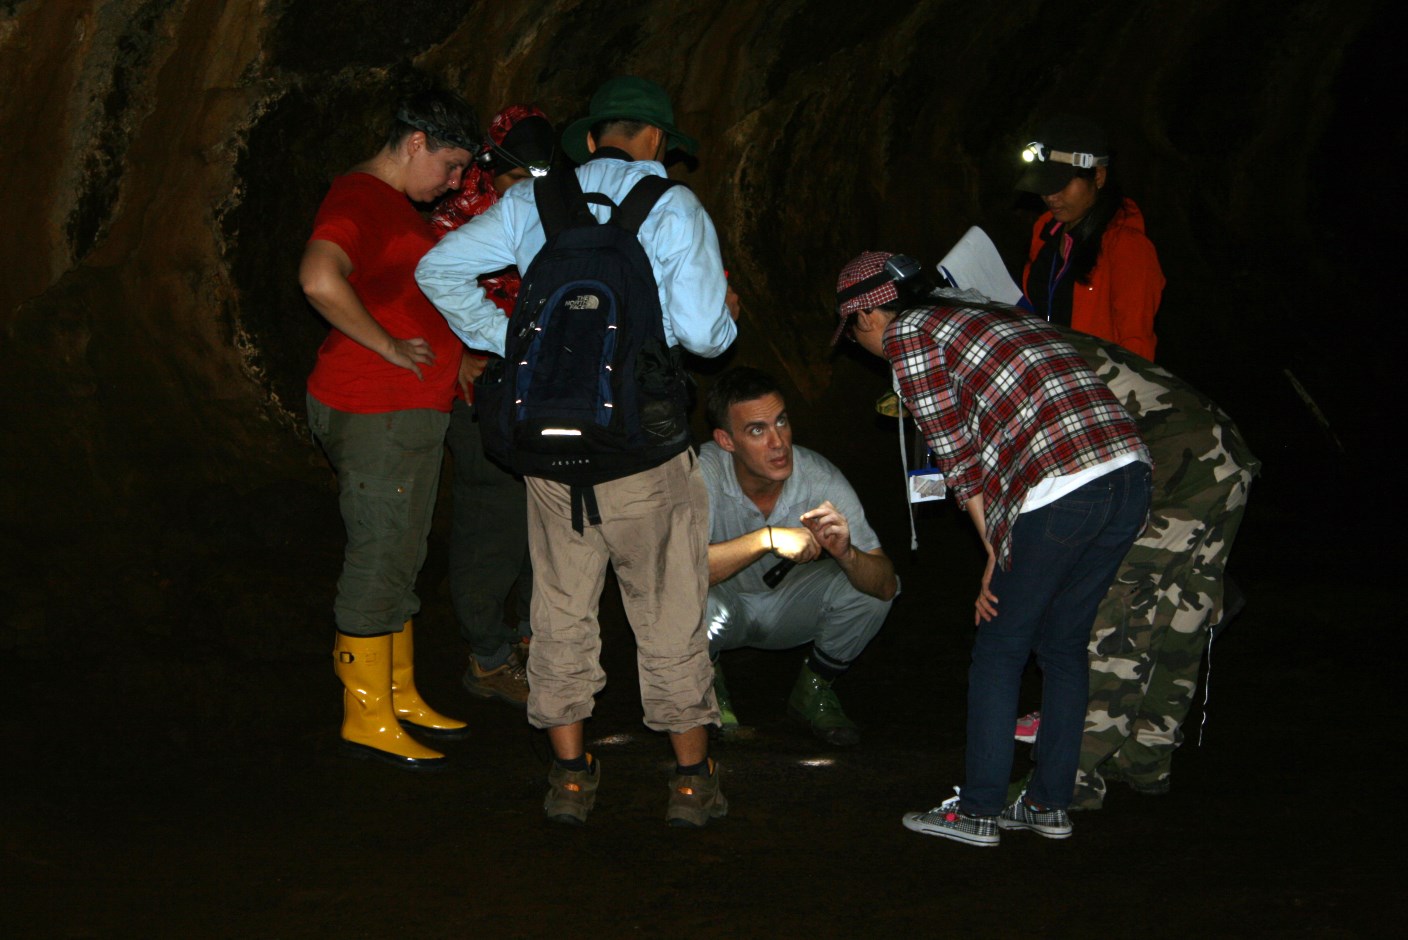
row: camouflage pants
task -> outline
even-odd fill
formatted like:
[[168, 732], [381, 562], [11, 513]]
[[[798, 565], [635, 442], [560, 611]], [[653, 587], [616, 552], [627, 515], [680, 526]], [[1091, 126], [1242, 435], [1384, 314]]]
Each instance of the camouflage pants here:
[[1137, 790], [1162, 793], [1168, 788], [1172, 755], [1183, 739], [1181, 727], [1194, 697], [1209, 627], [1221, 618], [1225, 564], [1245, 509], [1251, 473], [1240, 469], [1224, 480], [1160, 506], [1157, 491], [1148, 529], [1130, 550], [1097, 614], [1090, 643], [1090, 697], [1072, 807], [1097, 810], [1103, 803], [1107, 777], [1123, 780]]

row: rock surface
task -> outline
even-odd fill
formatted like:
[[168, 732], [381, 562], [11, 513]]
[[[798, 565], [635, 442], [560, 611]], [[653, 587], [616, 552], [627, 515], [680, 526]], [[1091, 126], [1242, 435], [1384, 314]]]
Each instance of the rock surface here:
[[1063, 108], [1090, 112], [1116, 129], [1125, 186], [1142, 203], [1171, 280], [1162, 318], [1166, 358], [1191, 378], [1220, 375], [1283, 325], [1283, 295], [1242, 313], [1235, 331], [1205, 310], [1198, 292], [1224, 289], [1251, 270], [1274, 282], [1288, 265], [1311, 266], [1312, 233], [1335, 235], [1370, 198], [1343, 194], [1336, 180], [1389, 165], [1374, 144], [1402, 134], [1362, 120], [1363, 98], [1383, 76], [1385, 4], [1362, 0], [1293, 3], [1089, 4], [1081, 9], [1035, 0], [984, 7], [943, 2], [606, 3], [599, 0], [458, 4], [426, 0], [329, 6], [305, 0], [256, 3], [177, 0], [10, 0], [0, 4], [0, 177], [6, 181], [0, 225], [4, 488], [0, 496], [16, 566], [6, 576], [21, 595], [48, 578], [71, 590], [83, 583], [80, 544], [153, 563], [167, 533], [193, 524], [211, 486], [249, 493], [287, 479], [325, 487], [329, 479], [303, 425], [303, 382], [326, 328], [297, 290], [295, 267], [316, 206], [331, 177], [373, 150], [398, 92], [432, 80], [462, 91], [487, 116], [507, 101], [535, 100], [559, 123], [580, 115], [598, 82], [622, 71], [652, 75], [673, 93], [679, 122], [704, 142], [696, 162], [674, 167], [712, 210], [746, 314], [736, 360], [781, 366], [803, 403], [832, 407], [835, 371], [855, 368], [827, 348], [831, 285], [840, 263], [862, 248], [889, 247], [934, 260], [972, 223], [986, 226], [1013, 267], [1020, 265], [1033, 206], [1013, 199], [1013, 156], [1038, 116]]

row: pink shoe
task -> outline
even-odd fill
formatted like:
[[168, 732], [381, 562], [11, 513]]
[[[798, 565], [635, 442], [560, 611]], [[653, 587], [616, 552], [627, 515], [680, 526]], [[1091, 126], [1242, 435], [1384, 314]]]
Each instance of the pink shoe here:
[[1037, 737], [1041, 718], [1039, 711], [1035, 711], [1018, 719], [1015, 727], [1014, 736], [1017, 741], [1028, 743], [1034, 743]]

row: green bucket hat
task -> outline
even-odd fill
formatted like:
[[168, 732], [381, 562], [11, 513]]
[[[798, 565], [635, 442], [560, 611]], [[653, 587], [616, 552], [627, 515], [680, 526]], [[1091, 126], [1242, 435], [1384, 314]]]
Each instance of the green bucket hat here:
[[697, 152], [698, 142], [675, 127], [673, 112], [668, 95], [660, 85], [647, 79], [633, 76], [622, 76], [606, 81], [592, 97], [588, 116], [572, 122], [563, 133], [562, 146], [567, 155], [579, 164], [587, 161], [591, 155], [587, 147], [587, 135], [592, 126], [603, 120], [626, 120], [641, 121], [659, 128], [667, 134], [667, 147], [680, 149], [690, 154]]

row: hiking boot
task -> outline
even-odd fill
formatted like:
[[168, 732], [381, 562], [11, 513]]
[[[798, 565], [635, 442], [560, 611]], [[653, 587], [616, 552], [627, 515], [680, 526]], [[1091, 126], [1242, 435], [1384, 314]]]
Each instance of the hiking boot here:
[[1110, 760], [1100, 768], [1105, 781], [1121, 781], [1137, 794], [1144, 796], [1162, 796], [1171, 792], [1171, 775], [1166, 770], [1153, 779], [1135, 779], [1128, 769], [1119, 765], [1114, 760]]
[[1035, 711], [1018, 719], [1015, 726], [1014, 737], [1018, 742], [1031, 743], [1036, 742], [1040, 724], [1041, 716], [1039, 711]]
[[584, 825], [593, 806], [600, 779], [599, 762], [586, 754], [590, 766], [584, 771], [568, 771], [553, 761], [548, 777], [549, 788], [544, 804], [544, 811], [547, 818], [553, 821], [570, 825]]
[[829, 745], [840, 747], [853, 746], [859, 743], [860, 739], [858, 728], [845, 714], [832, 688], [832, 683], [819, 677], [804, 663], [788, 699], [788, 715], [809, 724], [814, 735]]
[[1078, 783], [1074, 790], [1072, 800], [1067, 809], [1068, 813], [1099, 811], [1103, 806], [1103, 794], [1092, 787]]
[[733, 707], [730, 694], [725, 681], [720, 660], [715, 660], [713, 664], [713, 688], [720, 714], [719, 731], [726, 735], [738, 732], [739, 722]]
[[954, 795], [939, 806], [926, 812], [906, 813], [902, 818], [903, 825], [910, 830], [953, 840], [979, 847], [998, 846], [1000, 838], [997, 817], [968, 815], [959, 810], [959, 795]]
[[711, 820], [724, 817], [727, 813], [728, 803], [720, 788], [721, 768], [711, 757], [708, 762], [711, 773], [707, 775], [674, 775], [670, 781], [670, 794], [666, 816], [668, 824], [675, 827], [702, 828]]
[[1137, 794], [1144, 796], [1160, 796], [1169, 794], [1171, 790], [1171, 779], [1167, 775], [1157, 780], [1149, 782], [1130, 779], [1126, 778], [1124, 783]]
[[1024, 794], [1003, 811], [997, 821], [999, 828], [1006, 830], [1030, 830], [1047, 838], [1064, 839], [1069, 837], [1073, 830], [1068, 814], [1064, 809], [1040, 807], [1029, 802]]
[[510, 654], [509, 660], [495, 669], [485, 671], [480, 668], [472, 654], [462, 680], [463, 687], [473, 695], [483, 698], [495, 698], [521, 708], [526, 707], [529, 685], [525, 668], [515, 654]]

